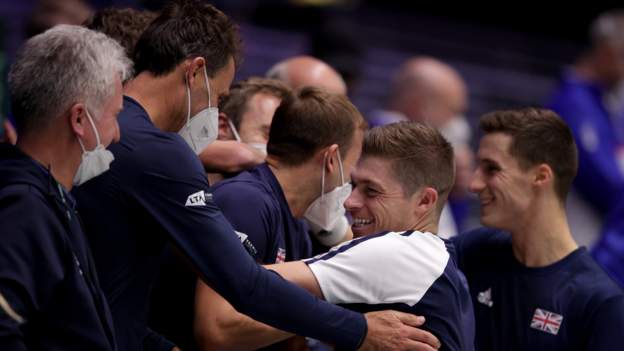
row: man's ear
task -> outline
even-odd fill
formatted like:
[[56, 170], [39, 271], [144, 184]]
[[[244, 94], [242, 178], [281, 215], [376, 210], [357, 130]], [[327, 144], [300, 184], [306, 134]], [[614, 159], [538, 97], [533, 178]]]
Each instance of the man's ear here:
[[225, 113], [221, 112], [220, 111], [218, 118], [218, 140], [234, 140], [235, 138], [231, 130], [229, 123], [228, 124], [229, 119]]
[[195, 58], [187, 60], [185, 64], [185, 77], [191, 87], [193, 84], [197, 84], [198, 80], [202, 82], [204, 80], [202, 72], [205, 66], [205, 62], [204, 58], [200, 57], [195, 57]]
[[72, 130], [75, 134], [81, 138], [84, 138], [86, 132], [89, 128], [89, 122], [86, 115], [86, 109], [83, 103], [75, 103], [68, 109], [66, 113], [69, 114], [69, 122]]
[[435, 209], [438, 203], [439, 197], [437, 190], [431, 187], [424, 187], [419, 191], [415, 192], [412, 196], [412, 200], [414, 207], [415, 212], [419, 215], [421, 215], [424, 213], [430, 212]]
[[554, 173], [551, 167], [547, 164], [541, 164], [533, 168], [533, 184], [539, 187], [543, 187], [553, 183], [554, 179]]
[[[338, 162], [338, 157], [337, 153], [339, 152], [338, 146], [337, 144], [333, 144], [321, 150], [325, 150], [322, 156], [321, 160], [325, 160], [324, 167], [326, 167], [327, 173], [331, 173], [338, 170], [339, 166], [337, 162]], [[327, 155], [327, 157], [324, 156], [325, 152]]]

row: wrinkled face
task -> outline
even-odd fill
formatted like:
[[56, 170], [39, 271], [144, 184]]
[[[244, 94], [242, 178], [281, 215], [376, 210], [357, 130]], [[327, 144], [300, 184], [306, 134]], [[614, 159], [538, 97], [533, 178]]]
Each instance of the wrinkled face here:
[[512, 137], [502, 133], [492, 133], [484, 136], [481, 140], [477, 156], [477, 167], [473, 175], [470, 185], [470, 191], [478, 195], [480, 203], [480, 219], [482, 224], [490, 227], [509, 230], [526, 214], [530, 207], [533, 191], [531, 183], [532, 175], [532, 170], [522, 171], [517, 160], [509, 153]]
[[[122, 87], [121, 80], [117, 78], [114, 84], [114, 94], [106, 100], [100, 112], [97, 112], [89, 109], [89, 113], [94, 120], [95, 125], [99, 134], [100, 141], [105, 148], [112, 143], [120, 141], [120, 131], [117, 119], [119, 113], [123, 106]], [[86, 126], [83, 141], [87, 150], [92, 150], [96, 147], [97, 143], [95, 134], [89, 122], [85, 120]]]
[[263, 93], [257, 93], [247, 103], [246, 109], [242, 116], [238, 131], [242, 142], [251, 143], [266, 144], [268, 141], [269, 132], [274, 113], [280, 103], [280, 99], [272, 95]]
[[406, 196], [402, 186], [396, 178], [392, 169], [392, 164], [390, 160], [374, 156], [364, 156], [358, 163], [351, 175], [351, 179], [354, 187], [352, 193], [345, 203], [345, 207], [353, 219], [352, 230], [355, 236], [369, 235], [385, 231], [401, 231], [412, 229], [414, 220], [414, 196], [418, 195]]

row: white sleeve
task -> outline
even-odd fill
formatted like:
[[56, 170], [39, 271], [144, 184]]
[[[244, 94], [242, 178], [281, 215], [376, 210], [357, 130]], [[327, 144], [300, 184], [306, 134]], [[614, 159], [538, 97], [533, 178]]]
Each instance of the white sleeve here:
[[368, 304], [405, 303], [412, 306], [420, 300], [446, 268], [449, 256], [443, 241], [429, 233], [415, 232], [409, 235], [398, 233], [389, 233], [378, 237], [361, 239], [343, 244], [326, 254], [315, 257], [307, 262], [317, 280], [326, 301], [333, 303], [364, 303]]

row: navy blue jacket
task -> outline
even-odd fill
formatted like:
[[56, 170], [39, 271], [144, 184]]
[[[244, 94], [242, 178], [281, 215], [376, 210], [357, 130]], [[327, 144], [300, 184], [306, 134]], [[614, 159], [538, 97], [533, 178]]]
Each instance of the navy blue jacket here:
[[111, 316], [104, 296], [101, 292], [89, 249], [74, 207], [74, 200], [54, 179], [45, 168], [15, 147], [0, 143], [0, 293], [8, 306], [0, 307], [0, 350], [116, 350]]
[[453, 238], [458, 254], [458, 266], [463, 270], [468, 281], [475, 311], [476, 327], [476, 345], [478, 350], [619, 350], [624, 329], [624, 293], [593, 260], [585, 248], [579, 248], [552, 265], [536, 268], [524, 266], [513, 257], [510, 234], [487, 228], [482, 228]]
[[254, 318], [292, 332], [334, 342], [349, 348], [356, 348], [365, 335], [366, 325], [363, 316], [316, 299], [302, 289], [293, 286], [274, 273], [261, 268], [247, 253], [231, 226], [212, 200], [205, 172], [198, 158], [178, 134], [164, 132], [154, 126], [146, 112], [135, 100], [125, 96], [123, 110], [119, 116], [121, 142], [110, 146], [115, 158], [109, 171], [75, 189], [94, 254], [103, 289], [111, 306], [120, 350], [143, 350], [143, 343], [150, 335], [147, 326], [149, 291], [159, 269], [160, 258], [167, 242], [171, 243], [197, 271], [204, 280], [241, 312]]
[[214, 200], [234, 228], [241, 235], [252, 243], [255, 249], [252, 253], [258, 262], [265, 264], [272, 264], [298, 260], [310, 257], [312, 253], [310, 237], [307, 232], [307, 227], [303, 221], [293, 216], [284, 194], [280, 185], [267, 164], [262, 164], [248, 171], [243, 172], [235, 177], [222, 181], [212, 188]]

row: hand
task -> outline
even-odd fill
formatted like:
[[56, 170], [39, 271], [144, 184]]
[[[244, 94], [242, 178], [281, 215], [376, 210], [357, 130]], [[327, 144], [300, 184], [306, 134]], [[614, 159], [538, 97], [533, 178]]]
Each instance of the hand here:
[[362, 346], [359, 350], [364, 351], [383, 351], [390, 350], [405, 351], [409, 350], [422, 351], [432, 351], [440, 348], [440, 342], [434, 335], [424, 330], [417, 328], [423, 325], [425, 321], [425, 317], [394, 311], [380, 311], [365, 314], [368, 326], [368, 332]]

